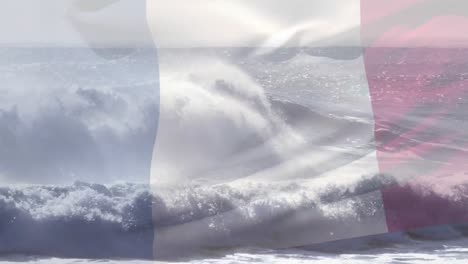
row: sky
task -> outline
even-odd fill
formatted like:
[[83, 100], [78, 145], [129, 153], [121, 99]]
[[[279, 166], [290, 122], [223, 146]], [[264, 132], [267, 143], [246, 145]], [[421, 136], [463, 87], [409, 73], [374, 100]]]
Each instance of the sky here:
[[[273, 0], [182, 0], [160, 1], [132, 0], [51, 0], [45, 1], [23, 0], [8, 0], [2, 2], [0, 13], [0, 45], [13, 46], [152, 46], [154, 38], [158, 47], [250, 46], [345, 46], [368, 45], [368, 39], [361, 41], [360, 31], [362, 21], [371, 23], [374, 31], [382, 31], [379, 27], [389, 24], [401, 25], [394, 30], [410, 29], [403, 40], [395, 41], [391, 39], [392, 35], [380, 41], [379, 46], [467, 46], [468, 36], [463, 29], [466, 18], [467, 2], [459, 0], [439, 1], [429, 0], [425, 1], [415, 0], [394, 1], [387, 3], [384, 8], [375, 1], [365, 0], [297, 0], [293, 1]], [[382, 9], [389, 10], [388, 14], [399, 13], [385, 17], [380, 21], [374, 21], [373, 17], [378, 16]], [[438, 24], [441, 30], [428, 30], [422, 25]], [[401, 3], [410, 3], [410, 8]], [[153, 37], [148, 30], [148, 24], [151, 29]], [[418, 41], [412, 42], [416, 34]], [[361, 12], [366, 16], [361, 18]]]
[[[284, 47], [363, 46], [419, 47], [468, 47], [468, 35], [464, 27], [468, 20], [468, 2], [463, 0], [403, 0], [393, 1], [355, 0], [297, 0], [293, 1], [271, 0], [195, 0], [189, 1], [179, 0], [169, 1], [148, 1], [148, 21], [156, 40], [158, 47], [211, 47], [216, 46]], [[375, 35], [387, 33], [374, 40]]]
[[[314, 46], [323, 45], [323, 39], [334, 39], [326, 45], [359, 45], [359, 31], [354, 30], [360, 24], [360, 0], [349, 0], [345, 1], [335, 0], [324, 1], [318, 0], [299, 0], [293, 1], [271, 0], [226, 0], [222, 1], [210, 0], [196, 0], [190, 1], [175, 0], [171, 1], [148, 1], [148, 20], [159, 47], [172, 47], [247, 46]], [[337, 35], [348, 35], [344, 38], [336, 38]], [[347, 33], [353, 31], [352, 35]]]
[[[153, 1], [137, 0], [52, 0], [44, 1], [22, 0], [8, 1], [2, 3], [0, 30], [0, 45], [41, 46], [115, 46], [151, 45], [152, 41], [147, 28], [147, 19], [154, 32], [164, 32], [164, 35], [157, 36], [159, 47], [200, 46], [278, 45], [292, 35], [299, 34], [303, 42], [309, 43], [348, 31], [359, 25], [359, 0], [342, 1], [338, 0], [321, 1], [317, 0], [297, 0], [293, 3], [280, 0], [258, 0], [254, 1], [242, 0], [195, 0]], [[341, 45], [358, 44], [358, 33], [344, 40], [340, 39], [336, 44]], [[258, 42], [267, 41], [263, 44]]]
[[145, 0], [51, 0], [45, 1], [23, 0], [8, 0], [2, 2], [0, 21], [0, 44], [4, 46], [132, 46], [148, 45], [152, 44], [146, 25]]

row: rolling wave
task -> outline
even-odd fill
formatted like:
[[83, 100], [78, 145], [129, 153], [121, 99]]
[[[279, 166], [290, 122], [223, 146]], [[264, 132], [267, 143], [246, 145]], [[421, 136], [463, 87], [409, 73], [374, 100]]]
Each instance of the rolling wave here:
[[54, 256], [103, 258], [108, 257], [152, 258], [151, 250], [153, 238], [151, 208], [152, 200], [150, 192], [143, 185], [121, 184], [108, 187], [102, 185], [77, 182], [72, 185], [66, 186], [12, 186], [0, 188], [0, 254], [30, 254]]
[[[328, 228], [327, 222], [334, 224], [354, 218], [361, 218], [364, 222], [366, 217], [377, 213], [366, 198], [377, 190], [396, 183], [392, 178], [384, 175], [374, 175], [370, 177], [362, 177], [351, 184], [324, 183], [319, 180], [269, 183], [263, 182], [232, 182], [228, 184], [181, 186], [171, 189], [158, 190], [144, 184], [119, 183], [109, 186], [79, 182], [66, 186], [46, 186], [30, 185], [1, 187], [0, 192], [0, 254], [29, 254], [49, 256], [97, 258], [135, 258], [150, 259], [154, 257], [153, 249], [165, 251], [156, 253], [157, 257], [181, 257], [194, 254], [218, 254], [241, 247], [258, 247], [280, 249], [295, 247], [312, 251], [341, 252], [389, 247], [424, 241], [457, 239], [468, 236], [468, 227], [464, 224], [447, 225], [403, 232], [377, 235], [310, 245], [302, 244], [300, 233], [320, 233], [321, 228]], [[185, 226], [207, 228], [199, 230], [192, 230], [189, 236], [174, 236], [170, 242], [177, 240], [178, 247], [159, 236], [165, 236], [169, 230]], [[313, 211], [316, 216], [314, 222], [301, 223], [301, 213]]]

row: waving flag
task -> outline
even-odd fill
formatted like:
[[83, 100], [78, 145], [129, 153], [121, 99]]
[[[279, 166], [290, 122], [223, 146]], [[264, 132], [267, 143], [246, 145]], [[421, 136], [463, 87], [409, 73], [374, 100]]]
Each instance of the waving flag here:
[[347, 242], [376, 244], [395, 240], [397, 235], [432, 239], [443, 228], [444, 237], [460, 237], [466, 234], [468, 170], [467, 160], [468, 60], [468, 2], [460, 0], [325, 0], [187, 0], [52, 0], [43, 3], [21, 0], [2, 3], [0, 84], [0, 177], [6, 186], [0, 189], [0, 255], [14, 254], [91, 258], [170, 259], [248, 251], [254, 249], [284, 250], [294, 248], [340, 250]]

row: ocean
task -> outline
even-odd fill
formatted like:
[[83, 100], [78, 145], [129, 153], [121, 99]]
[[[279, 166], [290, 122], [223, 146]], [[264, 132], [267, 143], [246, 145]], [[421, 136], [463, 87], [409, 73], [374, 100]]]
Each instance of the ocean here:
[[[375, 163], [374, 117], [370, 107], [366, 76], [357, 70], [363, 63], [360, 49], [302, 50], [286, 50], [278, 55], [249, 58], [251, 51], [240, 49], [212, 49], [196, 55], [228, 58], [228, 64], [202, 60], [194, 75], [183, 80], [187, 86], [209, 83], [216, 93], [197, 98], [193, 90], [169, 94], [180, 111], [165, 111], [165, 121], [196, 135], [188, 142], [163, 142], [163, 147], [185, 175], [193, 176], [194, 181], [187, 181], [181, 176], [156, 172], [150, 180], [151, 159], [160, 115], [158, 67], [152, 50], [86, 50], [68, 49], [3, 49], [2, 74], [0, 81], [6, 88], [0, 90], [0, 133], [5, 140], [0, 142], [2, 163], [0, 175], [4, 183], [0, 189], [0, 262], [9, 263], [225, 263], [466, 263], [468, 227], [462, 224], [444, 225], [401, 232], [378, 233], [382, 226], [367, 220], [373, 217], [383, 218], [384, 205], [375, 202], [381, 189], [399, 183], [399, 175], [379, 173]], [[399, 123], [389, 123], [381, 132], [390, 138], [414, 127], [414, 122], [432, 111], [422, 107]], [[460, 125], [466, 101], [461, 100], [457, 105], [460, 111], [437, 124], [439, 130], [426, 130], [420, 141]], [[365, 237], [335, 240], [351, 228], [343, 223], [354, 221], [364, 227]], [[454, 204], [466, 204], [466, 185], [460, 184], [451, 192]], [[184, 110], [191, 107], [204, 115], [183, 119]], [[168, 79], [160, 78], [167, 85], [180, 81], [179, 71]], [[443, 149], [456, 150], [459, 142], [442, 142]], [[210, 160], [189, 155], [191, 150], [215, 158]], [[439, 164], [444, 155], [434, 154], [429, 162]], [[217, 132], [206, 133], [204, 125], [216, 125]], [[220, 101], [218, 97], [234, 98], [236, 103]], [[258, 130], [275, 139], [268, 142]], [[222, 110], [211, 111], [211, 102]], [[252, 83], [256, 86], [239, 87], [235, 85]], [[176, 149], [187, 148], [182, 156]], [[451, 74], [446, 78], [466, 78]], [[196, 227], [185, 233], [185, 226]], [[409, 71], [407, 78], [418, 77]], [[246, 79], [240, 72], [253, 76]], [[165, 230], [176, 230], [168, 236]], [[215, 162], [214, 170], [206, 171]], [[252, 108], [260, 114], [251, 114]], [[164, 55], [173, 56], [171, 50]], [[427, 157], [413, 155], [422, 160]], [[159, 260], [152, 260], [155, 253]]]

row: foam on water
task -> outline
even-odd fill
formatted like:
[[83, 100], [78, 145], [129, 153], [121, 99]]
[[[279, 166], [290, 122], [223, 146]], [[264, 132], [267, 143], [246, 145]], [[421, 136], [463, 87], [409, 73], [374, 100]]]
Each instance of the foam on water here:
[[[384, 264], [397, 263], [405, 263], [420, 264], [429, 262], [436, 264], [452, 263], [457, 264], [466, 263], [467, 250], [465, 245], [468, 241], [465, 239], [452, 242], [415, 243], [403, 246], [390, 248], [383, 248], [361, 252], [334, 254], [295, 250], [280, 251], [262, 250], [247, 250], [242, 253], [232, 253], [219, 257], [215, 257], [201, 258], [183, 261], [173, 261], [169, 262], [161, 261], [129, 259], [107, 259], [99, 260], [99, 263], [109, 263], [122, 264], [131, 263], [144, 264], [148, 263], [161, 264], [165, 263], [186, 264], [219, 264], [236, 263], [240, 264], [263, 263], [271, 263], [276, 264], [288, 263], [292, 264], [315, 263], [331, 264], [335, 263], [356, 264], [365, 264], [380, 263]], [[72, 259], [48, 258], [33, 256], [15, 255], [0, 258], [0, 263], [49, 263], [53, 264], [76, 263], [96, 263], [96, 260], [88, 259]]]
[[[376, 212], [361, 198], [394, 181], [390, 178], [383, 176], [357, 178], [354, 183], [324, 184], [320, 180], [270, 183], [260, 182], [236, 182], [218, 185], [180, 186], [174, 189], [151, 192], [148, 185], [123, 183], [109, 186], [79, 182], [66, 186], [13, 186], [0, 188], [0, 212], [2, 216], [0, 223], [0, 251], [4, 254], [34, 254], [48, 256], [106, 258], [153, 258], [154, 231], [202, 223], [201, 227], [209, 229], [193, 230], [191, 235], [195, 239], [204, 238], [202, 231], [215, 235], [208, 239], [199, 241], [186, 241], [175, 248], [165, 248], [165, 257], [184, 257], [179, 250], [196, 250], [196, 254], [190, 255], [218, 256], [247, 247], [247, 252], [257, 244], [267, 248], [279, 248], [290, 243], [289, 235], [295, 240], [301, 240], [296, 231], [317, 232], [317, 226], [324, 225], [318, 219], [326, 219], [331, 222], [341, 219], [364, 218]], [[468, 234], [467, 225], [450, 225], [405, 232], [386, 234], [314, 245], [301, 245], [302, 252], [327, 252], [336, 259], [335, 254], [372, 251], [389, 253], [384, 249], [405, 246], [422, 248], [433, 245], [435, 241], [458, 241]], [[316, 213], [317, 222], [304, 225], [291, 217], [301, 210]], [[265, 257], [275, 251], [260, 254], [261, 258], [285, 258], [283, 249], [273, 256]], [[451, 254], [464, 254], [462, 247], [450, 247], [439, 250], [450, 250]], [[273, 228], [284, 227], [284, 232], [269, 240]], [[282, 224], [281, 219], [289, 219], [296, 228]], [[235, 254], [225, 258], [233, 258], [239, 256]], [[218, 245], [217, 249], [213, 248], [213, 243]], [[307, 258], [315, 256], [311, 253]]]

